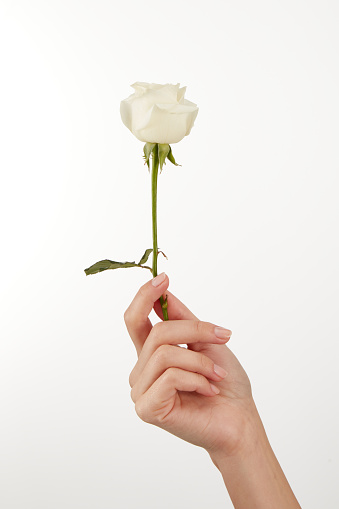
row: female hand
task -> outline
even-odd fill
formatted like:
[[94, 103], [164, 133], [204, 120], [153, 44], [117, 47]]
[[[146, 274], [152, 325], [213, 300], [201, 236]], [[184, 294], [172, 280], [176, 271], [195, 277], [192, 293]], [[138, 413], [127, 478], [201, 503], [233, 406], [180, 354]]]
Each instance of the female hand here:
[[[138, 416], [144, 421], [157, 426], [191, 443], [204, 448], [211, 454], [220, 449], [227, 454], [233, 454], [241, 445], [249, 415], [255, 411], [249, 379], [239, 362], [226, 345], [231, 335], [230, 330], [219, 328], [211, 323], [200, 321], [189, 309], [167, 290], [169, 283], [168, 277], [163, 273], [148, 282], [140, 288], [124, 315], [126, 326], [137, 350], [138, 360], [130, 375], [131, 396]], [[158, 298], [167, 292], [169, 321], [160, 322], [153, 327], [148, 316], [154, 306], [157, 315], [162, 318], [162, 311]], [[187, 344], [187, 348], [178, 347], [179, 344]]]

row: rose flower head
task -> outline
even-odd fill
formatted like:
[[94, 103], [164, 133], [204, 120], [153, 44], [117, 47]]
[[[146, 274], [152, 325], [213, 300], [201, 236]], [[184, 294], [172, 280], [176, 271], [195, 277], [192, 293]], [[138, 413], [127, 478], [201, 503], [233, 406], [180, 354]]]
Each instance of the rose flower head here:
[[163, 85], [151, 83], [137, 82], [130, 86], [136, 91], [126, 99], [121, 101], [120, 110], [122, 121], [131, 132], [141, 141], [150, 143], [167, 144], [177, 143], [190, 133], [198, 113], [198, 108], [196, 104], [184, 98], [186, 87], [180, 88], [180, 84], [167, 84]]

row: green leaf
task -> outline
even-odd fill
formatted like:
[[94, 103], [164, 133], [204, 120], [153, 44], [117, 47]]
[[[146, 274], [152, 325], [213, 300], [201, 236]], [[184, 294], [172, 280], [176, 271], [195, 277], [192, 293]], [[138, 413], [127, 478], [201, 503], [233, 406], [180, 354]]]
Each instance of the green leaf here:
[[139, 265], [143, 264], [143, 263], [147, 262], [148, 259], [153, 250], [152, 247], [151, 249], [147, 249], [140, 260]]
[[148, 170], [150, 170], [150, 166], [149, 162], [150, 156], [156, 144], [147, 142], [144, 146], [143, 148], [144, 154], [144, 156], [143, 156], [148, 167]]
[[170, 146], [167, 144], [158, 144], [158, 152], [160, 169], [160, 173], [162, 172], [163, 164], [165, 164], [165, 161], [170, 151]]
[[171, 163], [177, 166], [182, 166], [177, 163], [176, 162], [173, 155], [171, 147], [170, 146], [169, 154], [168, 152], [167, 159], [169, 159]]
[[138, 267], [136, 266], [140, 266], [134, 262], [119, 262], [108, 260], [103, 260], [94, 264], [85, 270], [86, 275], [89, 275], [98, 273], [105, 270], [121, 268]]

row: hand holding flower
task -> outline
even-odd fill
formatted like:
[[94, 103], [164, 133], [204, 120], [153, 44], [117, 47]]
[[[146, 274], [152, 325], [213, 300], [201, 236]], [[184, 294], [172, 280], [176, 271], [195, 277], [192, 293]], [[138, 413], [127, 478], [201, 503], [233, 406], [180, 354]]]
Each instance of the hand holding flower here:
[[[157, 323], [153, 328], [148, 317], [153, 305], [157, 314], [161, 317], [161, 308], [158, 302], [159, 297], [167, 291], [170, 279], [162, 273], [155, 279], [142, 286], [125, 313], [125, 320], [128, 331], [135, 345], [139, 358], [130, 375], [131, 396], [136, 406], [136, 411], [142, 420], [158, 426], [187, 441], [204, 448], [211, 454], [215, 451], [225, 451], [230, 455], [241, 446], [246, 424], [246, 416], [254, 412], [254, 407], [249, 380], [244, 370], [232, 352], [225, 345], [230, 339], [231, 331], [216, 326], [212, 323], [201, 321], [171, 293], [167, 292], [170, 321]], [[187, 348], [178, 348], [177, 344], [187, 343]]]
[[[257, 507], [261, 509], [301, 509], [270, 445], [252, 396], [249, 379], [236, 357], [226, 345], [231, 331], [223, 330], [208, 322], [201, 321], [172, 294], [168, 292], [168, 312], [170, 321], [157, 323], [153, 328], [148, 316], [153, 306], [160, 318], [161, 310], [158, 299], [167, 289], [169, 281], [165, 274], [161, 274], [156, 278], [142, 286], [125, 313], [125, 322], [138, 354], [138, 360], [130, 375], [131, 396], [138, 416], [144, 421], [157, 426], [191, 443], [204, 448], [222, 475], [235, 509], [245, 509]], [[177, 345], [187, 343], [187, 349]]]

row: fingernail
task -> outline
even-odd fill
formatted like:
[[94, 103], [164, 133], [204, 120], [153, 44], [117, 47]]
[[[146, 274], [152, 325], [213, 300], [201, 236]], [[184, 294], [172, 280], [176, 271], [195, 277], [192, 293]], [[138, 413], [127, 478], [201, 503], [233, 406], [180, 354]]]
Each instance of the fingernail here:
[[215, 327], [215, 336], [219, 339], [229, 339], [232, 333], [231, 331], [222, 327]]
[[154, 287], [158, 287], [161, 283], [163, 283], [166, 277], [165, 271], [157, 276], [152, 280], [152, 284]]
[[220, 389], [215, 386], [216, 385], [210, 384], [211, 389], [215, 394], [219, 394], [220, 393]]
[[227, 374], [227, 372], [221, 367], [215, 364], [214, 365], [214, 371], [219, 377], [224, 378]]

